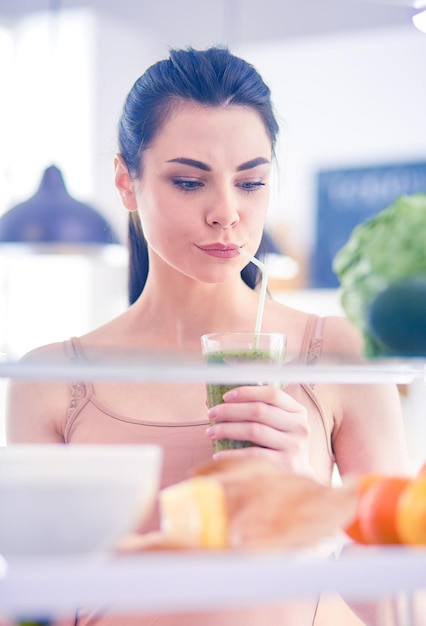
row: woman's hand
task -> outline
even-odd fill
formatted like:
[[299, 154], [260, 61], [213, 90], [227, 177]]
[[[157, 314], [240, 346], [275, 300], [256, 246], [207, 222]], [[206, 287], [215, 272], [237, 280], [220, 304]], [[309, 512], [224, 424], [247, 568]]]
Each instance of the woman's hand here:
[[228, 439], [250, 441], [255, 446], [221, 451], [214, 455], [214, 459], [258, 457], [266, 458], [286, 470], [312, 476], [314, 475], [309, 459], [309, 447], [310, 429], [306, 409], [285, 392], [277, 387], [262, 385], [237, 387], [223, 395], [224, 403], [215, 406], [208, 411], [208, 418], [216, 423], [207, 429], [207, 436], [213, 440]]

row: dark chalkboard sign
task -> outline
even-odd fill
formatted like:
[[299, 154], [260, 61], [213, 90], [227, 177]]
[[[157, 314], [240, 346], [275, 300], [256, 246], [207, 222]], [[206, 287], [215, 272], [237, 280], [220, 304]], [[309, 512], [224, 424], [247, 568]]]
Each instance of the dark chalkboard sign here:
[[426, 161], [378, 166], [336, 170], [320, 171], [317, 176], [317, 208], [316, 241], [310, 263], [310, 286], [316, 288], [334, 288], [338, 286], [338, 281], [332, 269], [332, 261], [337, 252], [347, 241], [354, 227], [390, 205], [398, 196], [420, 192], [426, 192]]

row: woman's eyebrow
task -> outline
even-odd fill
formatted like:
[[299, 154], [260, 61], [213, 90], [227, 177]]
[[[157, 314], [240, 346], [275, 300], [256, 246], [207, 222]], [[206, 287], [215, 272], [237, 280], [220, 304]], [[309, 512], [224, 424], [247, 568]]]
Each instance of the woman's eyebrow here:
[[[169, 163], [178, 163], [186, 165], [200, 169], [208, 172], [212, 171], [211, 167], [207, 164], [203, 162], [193, 159], [185, 157], [177, 157], [166, 161]], [[257, 157], [241, 164], [236, 168], [236, 171], [243, 171], [257, 167], [257, 166], [270, 163], [270, 161], [264, 157]]]
[[208, 165], [200, 161], [184, 157], [177, 157], [166, 162], [171, 163], [178, 163], [186, 165], [200, 169], [204, 171], [211, 171], [211, 167]]
[[237, 171], [242, 171], [254, 168], [258, 166], [259, 165], [265, 164], [269, 164], [270, 162], [269, 160], [263, 157], [257, 157], [240, 165], [237, 167]]

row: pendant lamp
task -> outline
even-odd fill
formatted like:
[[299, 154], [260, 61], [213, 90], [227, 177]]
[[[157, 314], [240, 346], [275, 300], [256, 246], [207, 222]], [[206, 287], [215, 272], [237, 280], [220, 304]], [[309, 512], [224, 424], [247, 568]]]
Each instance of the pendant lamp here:
[[5, 213], [0, 219], [0, 242], [21, 243], [27, 243], [106, 244], [118, 243], [118, 239], [107, 220], [91, 206], [78, 201], [71, 197], [67, 191], [61, 170], [53, 164], [44, 171], [38, 191], [26, 201], [15, 206]]

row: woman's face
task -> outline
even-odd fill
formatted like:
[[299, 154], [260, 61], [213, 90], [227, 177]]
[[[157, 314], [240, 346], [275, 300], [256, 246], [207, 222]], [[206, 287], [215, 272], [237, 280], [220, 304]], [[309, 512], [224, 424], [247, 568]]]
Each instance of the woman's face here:
[[260, 116], [252, 109], [235, 105], [221, 108], [205, 107], [191, 103], [183, 103], [171, 114], [151, 145], [143, 154], [141, 179], [132, 182], [131, 209], [138, 209], [144, 233], [150, 249], [150, 263], [163, 262], [195, 280], [211, 283], [222, 282], [236, 276], [248, 262], [235, 249], [242, 246], [250, 253], [254, 255], [260, 242], [269, 200], [269, 179], [272, 153], [271, 142]]

